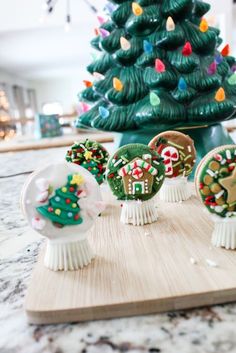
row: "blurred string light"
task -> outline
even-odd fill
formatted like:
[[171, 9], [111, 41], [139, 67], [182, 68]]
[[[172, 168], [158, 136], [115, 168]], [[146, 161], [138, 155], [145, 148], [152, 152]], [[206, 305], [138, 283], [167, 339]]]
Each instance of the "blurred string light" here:
[[[54, 11], [56, 6], [59, 1], [60, 0], [44, 0], [42, 6], [42, 7], [44, 14], [39, 19], [41, 23], [45, 23], [47, 15], [51, 15]], [[71, 15], [70, 0], [66, 0], [66, 6], [65, 23], [65, 27], [64, 25], [65, 32], [69, 32], [71, 28]], [[85, 4], [89, 7], [92, 12], [96, 14], [98, 13], [98, 9], [88, 0], [83, 0]]]

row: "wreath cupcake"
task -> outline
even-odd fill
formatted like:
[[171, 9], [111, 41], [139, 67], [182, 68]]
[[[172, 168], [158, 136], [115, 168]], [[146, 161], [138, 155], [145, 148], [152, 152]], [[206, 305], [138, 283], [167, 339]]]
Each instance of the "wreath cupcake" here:
[[212, 237], [212, 244], [219, 247], [221, 246], [227, 249], [236, 249], [236, 145], [226, 145], [217, 148], [209, 152], [203, 159], [199, 165], [196, 172], [195, 179], [196, 190], [204, 205], [211, 214], [214, 222], [214, 229]]

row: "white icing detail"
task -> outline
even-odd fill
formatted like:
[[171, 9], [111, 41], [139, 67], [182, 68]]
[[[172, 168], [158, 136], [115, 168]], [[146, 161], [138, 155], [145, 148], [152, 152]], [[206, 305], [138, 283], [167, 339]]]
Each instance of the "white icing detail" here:
[[230, 161], [231, 157], [231, 153], [230, 150], [227, 149], [226, 151], [226, 155], [227, 159], [229, 159]]
[[221, 161], [221, 165], [224, 165], [226, 163], [226, 159], [224, 159]]
[[49, 194], [48, 191], [43, 191], [45, 192], [42, 192], [36, 196], [36, 201], [42, 203], [46, 202], [48, 199]]
[[120, 164], [124, 162], [122, 161], [124, 160], [120, 159], [118, 160], [114, 163], [114, 167], [118, 166]]
[[187, 146], [188, 152], [191, 152], [192, 150], [191, 146], [189, 145]]
[[215, 172], [211, 171], [213, 170], [207, 169], [207, 173], [211, 176], [214, 177], [215, 176]]
[[220, 213], [225, 209], [221, 206], [215, 206], [214, 208], [215, 212]]
[[179, 160], [179, 152], [177, 148], [171, 146], [167, 146], [162, 150], [161, 155], [164, 159], [164, 161], [170, 160], [171, 161], [167, 164], [165, 164], [165, 173], [168, 177], [169, 176], [173, 175], [173, 162], [175, 162]]
[[216, 197], [214, 198], [218, 199], [224, 194], [224, 190], [222, 190], [214, 196]]
[[197, 264], [197, 262], [192, 256], [190, 259], [190, 263], [193, 265]]
[[152, 158], [151, 154], [144, 154], [142, 157], [143, 160], [151, 160]]
[[153, 163], [157, 165], [161, 164], [158, 162], [159, 161], [154, 160], [153, 159]]
[[31, 224], [33, 229], [38, 230], [43, 230], [46, 224], [46, 221], [42, 219], [39, 217], [36, 217], [32, 218]]
[[44, 191], [48, 190], [49, 186], [49, 181], [45, 178], [40, 178], [35, 180], [35, 184], [38, 189], [38, 190], [43, 191]]

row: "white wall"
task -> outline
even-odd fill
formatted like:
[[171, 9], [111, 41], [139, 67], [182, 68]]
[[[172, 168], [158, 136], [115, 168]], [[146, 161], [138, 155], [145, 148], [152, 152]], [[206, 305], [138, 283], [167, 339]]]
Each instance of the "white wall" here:
[[42, 111], [42, 107], [44, 103], [51, 102], [59, 102], [62, 106], [64, 113], [71, 113], [78, 104], [78, 100], [77, 95], [81, 88], [81, 84], [77, 78], [72, 77], [67, 79], [63, 78], [46, 80], [36, 81], [31, 81], [31, 86], [36, 89], [37, 95], [38, 107], [40, 111]]
[[32, 88], [30, 87], [30, 83], [29, 81], [22, 78], [14, 74], [13, 74], [0, 70], [0, 82], [5, 83], [9, 85], [18, 85], [22, 86], [26, 88]]

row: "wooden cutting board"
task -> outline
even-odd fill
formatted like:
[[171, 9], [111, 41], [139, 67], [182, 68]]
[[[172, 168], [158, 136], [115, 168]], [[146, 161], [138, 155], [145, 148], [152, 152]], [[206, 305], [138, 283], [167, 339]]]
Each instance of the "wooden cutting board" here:
[[[155, 223], [141, 227], [121, 224], [119, 220], [120, 212], [120, 204], [112, 202], [105, 213], [98, 219], [96, 224], [89, 236], [89, 240], [97, 255], [96, 259], [87, 268], [74, 272], [53, 272], [45, 268], [43, 264], [43, 250], [34, 270], [28, 290], [26, 301], [26, 310], [29, 322], [40, 324], [92, 320], [153, 313], [228, 302], [236, 300], [236, 252], [212, 247], [210, 241], [212, 229], [212, 223], [208, 214], [204, 212], [202, 206], [194, 195], [190, 200], [182, 203], [172, 204], [158, 202], [159, 221]], [[215, 262], [219, 267], [212, 267], [207, 264], [207, 259]], [[192, 264], [190, 258], [196, 259], [197, 264]]]

